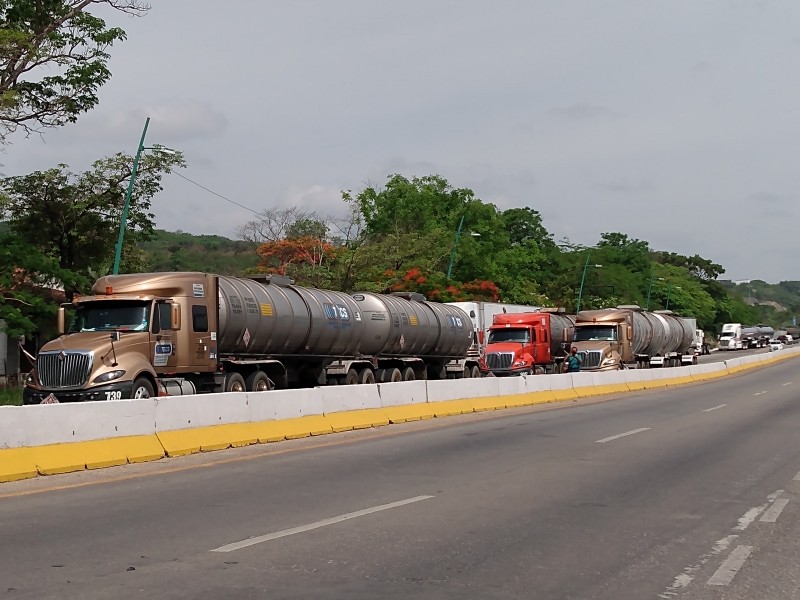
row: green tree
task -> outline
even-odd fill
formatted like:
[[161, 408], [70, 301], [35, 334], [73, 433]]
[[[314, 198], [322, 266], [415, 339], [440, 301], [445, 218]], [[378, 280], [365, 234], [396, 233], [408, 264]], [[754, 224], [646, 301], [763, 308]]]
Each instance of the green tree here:
[[[122, 153], [95, 162], [91, 170], [77, 175], [70, 172], [65, 164], [46, 171], [0, 180], [0, 191], [5, 194], [6, 200], [0, 209], [0, 219], [7, 221], [11, 232], [35, 251], [56, 261], [67, 298], [71, 300], [75, 293], [82, 291], [99, 275], [108, 272], [113, 261], [121, 214], [132, 165], [132, 158]], [[149, 237], [153, 230], [153, 215], [149, 212], [152, 198], [161, 188], [162, 174], [185, 164], [180, 154], [152, 153], [142, 157], [131, 199], [123, 252], [123, 271], [138, 271], [144, 254], [135, 250], [138, 241]]]
[[106, 5], [118, 11], [131, 15], [143, 16], [150, 7], [139, 0], [0, 0], [0, 142], [19, 128], [29, 133], [75, 121], [79, 115], [93, 108], [99, 102], [98, 89], [111, 78], [108, 49], [116, 42], [125, 39], [126, 33], [120, 28], [108, 27], [103, 19], [89, 12], [90, 8]]

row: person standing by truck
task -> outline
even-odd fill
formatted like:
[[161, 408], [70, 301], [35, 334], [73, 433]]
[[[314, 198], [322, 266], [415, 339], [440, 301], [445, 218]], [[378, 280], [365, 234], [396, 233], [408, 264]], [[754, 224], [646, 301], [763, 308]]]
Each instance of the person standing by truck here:
[[565, 372], [580, 372], [582, 364], [582, 359], [577, 353], [577, 347], [572, 347], [570, 353], [564, 361], [564, 366]]

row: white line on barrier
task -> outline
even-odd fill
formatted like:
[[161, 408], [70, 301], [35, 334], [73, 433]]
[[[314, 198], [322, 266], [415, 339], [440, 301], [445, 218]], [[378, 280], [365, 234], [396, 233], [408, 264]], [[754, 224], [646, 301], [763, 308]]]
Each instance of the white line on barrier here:
[[729, 556], [707, 582], [708, 585], [726, 586], [731, 582], [752, 551], [753, 547], [740, 545], [736, 547]]
[[762, 522], [772, 523], [776, 522], [777, 519], [789, 501], [788, 499], [779, 499], [775, 500], [771, 507], [766, 510], [763, 514], [759, 520]]
[[312, 530], [370, 514], [386, 510], [429, 499], [435, 496], [423, 495], [391, 503], [385, 504], [338, 516], [308, 524], [260, 536], [251, 538], [238, 542], [228, 544], [212, 550], [210, 552], [229, 552], [276, 539]]
[[705, 409], [701, 412], [709, 412], [723, 408], [727, 406], [727, 404], [724, 404], [724, 403], [717, 406], [711, 408]]
[[632, 435], [649, 430], [650, 428], [641, 428], [634, 430], [623, 433], [602, 439], [595, 442], [597, 443], [604, 443], [618, 439], [624, 437]]

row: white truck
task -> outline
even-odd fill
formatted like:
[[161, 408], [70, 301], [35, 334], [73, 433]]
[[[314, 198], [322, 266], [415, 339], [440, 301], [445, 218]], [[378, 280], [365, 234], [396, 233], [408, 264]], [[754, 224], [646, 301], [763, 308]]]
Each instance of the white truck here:
[[742, 327], [741, 323], [726, 323], [723, 324], [719, 339], [718, 350], [743, 350]]

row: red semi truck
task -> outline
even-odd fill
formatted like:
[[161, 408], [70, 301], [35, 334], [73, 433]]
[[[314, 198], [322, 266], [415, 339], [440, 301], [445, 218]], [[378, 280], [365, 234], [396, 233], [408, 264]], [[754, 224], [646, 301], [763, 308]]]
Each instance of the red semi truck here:
[[574, 317], [564, 314], [562, 309], [541, 309], [535, 312], [497, 314], [489, 331], [482, 369], [484, 373], [496, 376], [505, 376], [552, 372], [557, 371], [567, 352], [567, 347], [573, 338], [574, 330]]

